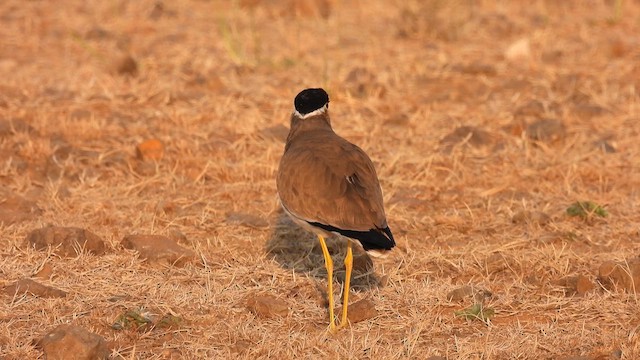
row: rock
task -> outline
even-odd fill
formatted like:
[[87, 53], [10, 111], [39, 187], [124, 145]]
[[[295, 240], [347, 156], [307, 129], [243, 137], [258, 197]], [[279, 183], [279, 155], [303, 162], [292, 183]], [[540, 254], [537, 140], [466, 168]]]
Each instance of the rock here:
[[531, 58], [531, 44], [529, 38], [522, 38], [517, 40], [509, 45], [504, 54], [505, 58], [512, 62], [516, 62]]
[[42, 268], [33, 276], [42, 279], [49, 279], [53, 273], [53, 269], [50, 263], [48, 262], [42, 266]]
[[347, 86], [348, 91], [355, 96], [362, 97], [383, 95], [385, 91], [384, 87], [378, 83], [376, 74], [367, 68], [361, 67], [356, 67], [349, 72], [344, 81]]
[[110, 353], [104, 338], [81, 327], [67, 324], [64, 324], [57, 327], [48, 333], [41, 339], [37, 342], [37, 346], [42, 349], [47, 360], [65, 360], [69, 359], [80, 360], [84, 360], [107, 359]]
[[530, 140], [548, 143], [554, 143], [563, 140], [566, 134], [565, 125], [560, 121], [553, 119], [540, 119], [528, 125], [526, 129], [527, 136]]
[[161, 235], [129, 235], [124, 237], [121, 243], [124, 248], [138, 251], [140, 259], [145, 259], [151, 262], [160, 263], [164, 263], [176, 266], [181, 267], [189, 263], [195, 263], [197, 258], [196, 253], [189, 249], [180, 246], [176, 241]]
[[626, 290], [628, 292], [637, 292], [640, 285], [640, 259], [633, 259], [625, 263], [610, 261], [606, 261], [600, 265], [598, 279], [605, 288], [612, 290], [617, 288]]
[[122, 75], [135, 76], [138, 74], [138, 65], [135, 59], [130, 55], [125, 55], [116, 61], [115, 66], [115, 70], [118, 74]]
[[26, 293], [36, 296], [44, 298], [59, 298], [66, 297], [67, 293], [64, 291], [51, 287], [44, 285], [30, 279], [22, 279], [15, 282], [15, 283], [4, 288], [3, 292], [9, 296], [20, 295]]
[[69, 114], [69, 118], [72, 120], [86, 120], [90, 119], [94, 116], [93, 112], [87, 109], [75, 109]]
[[465, 285], [463, 286], [455, 289], [449, 292], [446, 297], [448, 301], [453, 302], [457, 302], [461, 301], [467, 297], [471, 296], [473, 293], [473, 288], [469, 285]]
[[13, 193], [3, 188], [0, 188], [0, 224], [8, 225], [25, 221], [32, 219], [42, 211], [37, 206], [35, 202], [30, 201], [19, 195]]
[[590, 119], [594, 117], [602, 116], [611, 112], [607, 109], [598, 105], [588, 103], [586, 104], [577, 104], [573, 109], [572, 113], [576, 118], [585, 119]]
[[492, 293], [490, 291], [469, 285], [464, 285], [449, 292], [446, 297], [448, 301], [453, 302], [459, 302], [464, 300], [468, 297], [472, 297], [476, 303], [483, 303], [487, 299], [492, 297]]
[[515, 265], [515, 262], [510, 256], [497, 252], [486, 258], [485, 263], [486, 270], [488, 274], [492, 274], [500, 272], [507, 270], [511, 268]]
[[248, 341], [244, 340], [238, 340], [235, 344], [231, 346], [231, 349], [232, 353], [238, 354], [242, 354], [248, 351], [254, 347], [254, 344]]
[[454, 65], [452, 70], [457, 71], [464, 74], [473, 75], [482, 75], [491, 76], [496, 75], [497, 71], [493, 65], [487, 63], [477, 62], [477, 61], [472, 63], [463, 65], [463, 64]]
[[577, 294], [581, 296], [594, 289], [596, 287], [593, 283], [587, 276], [583, 275], [578, 275], [576, 282], [576, 286], [575, 286]]
[[97, 255], [103, 255], [106, 251], [106, 246], [104, 242], [100, 237], [89, 231], [81, 228], [71, 227], [57, 227], [47, 227], [34, 230], [27, 236], [26, 241], [29, 245], [33, 246], [38, 250], [43, 250], [49, 247], [56, 247], [55, 252], [58, 256], [73, 257], [78, 255], [83, 251]]
[[267, 228], [269, 225], [268, 221], [259, 216], [251, 214], [244, 213], [238, 212], [228, 212], [226, 215], [225, 221], [230, 224], [236, 225], [240, 225], [248, 227], [260, 229], [261, 228]]
[[543, 103], [537, 100], [532, 100], [527, 103], [517, 108], [514, 112], [514, 116], [519, 117], [539, 117], [545, 115], [545, 108]]
[[[378, 312], [373, 303], [373, 302], [367, 299], [363, 299], [349, 305], [348, 310], [347, 316], [350, 323], [354, 324], [377, 316]], [[336, 314], [341, 314], [342, 310], [342, 306], [336, 310]]]
[[548, 224], [551, 220], [550, 216], [542, 212], [538, 211], [533, 211], [523, 210], [514, 214], [512, 218], [512, 222], [521, 224], [524, 223], [535, 224], [540, 225], [544, 225]]
[[13, 119], [0, 119], [0, 139], [11, 136], [16, 133], [31, 133], [36, 131], [32, 127], [23, 120], [19, 119], [11, 118]]
[[458, 144], [465, 143], [475, 147], [479, 147], [492, 144], [495, 137], [486, 131], [472, 126], [463, 126], [457, 128], [440, 140], [440, 144], [443, 145], [445, 150], [451, 150], [452, 147]]
[[[368, 273], [372, 271], [374, 266], [373, 261], [369, 255], [363, 250], [358, 249], [354, 249], [353, 252], [352, 278], [354, 274], [364, 274]], [[344, 264], [341, 268], [344, 269]]]
[[164, 147], [161, 141], [157, 139], [149, 139], [137, 145], [136, 149], [136, 153], [137, 157], [141, 160], [148, 161], [157, 161], [161, 160], [164, 154]]
[[286, 302], [270, 295], [254, 295], [249, 296], [246, 300], [246, 308], [255, 314], [265, 318], [270, 318], [276, 316], [285, 317], [289, 312], [289, 307]]
[[102, 40], [107, 39], [112, 37], [112, 34], [107, 30], [99, 26], [95, 25], [95, 26], [88, 30], [84, 35], [85, 39], [90, 40]]
[[617, 152], [616, 147], [609, 140], [605, 139], [596, 140], [593, 144], [596, 148], [606, 153], [613, 153]]
[[556, 285], [564, 287], [568, 296], [574, 295], [583, 296], [590, 291], [592, 291], [595, 287], [594, 283], [585, 275], [579, 275], [577, 276], [571, 276], [559, 279], [560, 280], [554, 281]]

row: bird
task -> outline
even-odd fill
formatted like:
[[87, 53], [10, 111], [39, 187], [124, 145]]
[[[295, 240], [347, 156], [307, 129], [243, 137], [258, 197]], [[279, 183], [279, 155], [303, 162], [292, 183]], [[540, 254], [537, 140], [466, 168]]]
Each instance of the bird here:
[[[329, 331], [334, 333], [348, 325], [348, 301], [353, 260], [352, 244], [358, 245], [374, 257], [385, 256], [396, 244], [392, 233], [388, 225], [383, 203], [383, 195], [376, 171], [370, 158], [361, 148], [346, 140], [333, 131], [329, 114], [329, 95], [323, 88], [307, 88], [298, 93], [294, 100], [294, 109], [290, 119], [290, 127], [283, 154], [279, 163], [276, 181], [278, 196], [284, 212], [298, 225], [316, 235], [322, 249], [328, 281], [329, 319]], [[333, 281], [333, 262], [324, 239], [333, 235], [347, 237], [347, 249], [344, 261], [346, 270], [341, 321], [337, 326], [334, 316]]]

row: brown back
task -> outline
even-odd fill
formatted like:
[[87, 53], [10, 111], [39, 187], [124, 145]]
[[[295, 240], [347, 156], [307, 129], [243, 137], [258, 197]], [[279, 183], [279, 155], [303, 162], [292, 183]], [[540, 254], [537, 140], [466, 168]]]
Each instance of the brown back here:
[[283, 206], [295, 216], [310, 222], [317, 222], [346, 230], [365, 231], [375, 228], [383, 228], [387, 227], [383, 204], [382, 193], [374, 166], [365, 152], [355, 145], [350, 143], [333, 132], [328, 114], [320, 115], [305, 119], [292, 118], [291, 128], [283, 156], [278, 170], [277, 183], [278, 192]]

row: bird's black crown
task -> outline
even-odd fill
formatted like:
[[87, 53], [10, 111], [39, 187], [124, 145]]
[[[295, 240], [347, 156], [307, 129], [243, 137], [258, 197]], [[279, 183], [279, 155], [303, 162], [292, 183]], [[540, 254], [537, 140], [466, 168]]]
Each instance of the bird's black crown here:
[[295, 98], [294, 103], [296, 111], [300, 113], [301, 115], [305, 115], [321, 108], [326, 105], [329, 101], [329, 97], [327, 93], [324, 89], [320, 88], [311, 88], [301, 91]]

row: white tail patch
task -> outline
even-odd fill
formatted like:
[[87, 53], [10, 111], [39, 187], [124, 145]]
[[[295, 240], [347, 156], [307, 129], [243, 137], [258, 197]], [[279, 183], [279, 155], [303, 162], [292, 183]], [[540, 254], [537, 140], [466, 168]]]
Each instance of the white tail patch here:
[[368, 254], [375, 258], [385, 258], [389, 255], [389, 251], [391, 250], [372, 249], [366, 251]]

